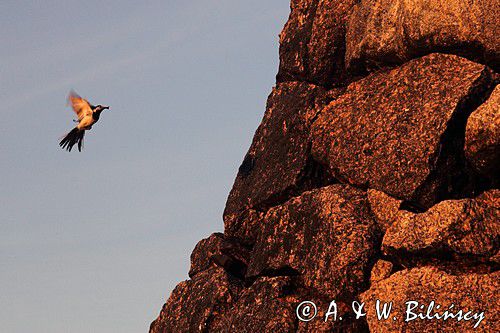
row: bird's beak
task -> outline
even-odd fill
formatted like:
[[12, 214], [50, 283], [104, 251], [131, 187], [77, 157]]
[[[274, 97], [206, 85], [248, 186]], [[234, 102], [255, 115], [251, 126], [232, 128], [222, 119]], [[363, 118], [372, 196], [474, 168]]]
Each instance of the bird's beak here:
[[103, 110], [106, 109], [108, 109], [109, 111], [110, 107], [109, 106], [105, 106], [104, 105]]

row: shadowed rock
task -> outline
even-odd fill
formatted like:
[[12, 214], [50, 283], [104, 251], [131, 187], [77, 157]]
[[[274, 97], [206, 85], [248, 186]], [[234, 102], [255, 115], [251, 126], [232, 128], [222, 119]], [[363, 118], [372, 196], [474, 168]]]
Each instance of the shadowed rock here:
[[197, 273], [207, 270], [212, 264], [211, 257], [216, 254], [221, 254], [221, 247], [224, 240], [224, 235], [220, 233], [214, 233], [209, 237], [198, 242], [196, 246], [191, 255], [191, 266], [189, 272], [189, 277], [193, 278]]
[[280, 35], [280, 66], [277, 78], [277, 82], [292, 81], [306, 81], [308, 66], [306, 60], [308, 57], [308, 44], [311, 34], [313, 21], [316, 14], [316, 11], [319, 0], [291, 0], [290, 4], [291, 12], [289, 18]]
[[216, 323], [214, 331], [221, 332], [274, 332], [283, 333], [295, 331], [295, 315], [292, 303], [296, 300], [289, 295], [289, 291], [291, 282], [289, 278], [285, 277], [277, 277], [275, 278], [264, 278], [257, 281], [250, 288], [243, 291], [237, 302], [233, 306], [230, 313], [222, 318]]
[[[330, 316], [328, 323], [324, 320], [330, 301], [317, 294], [312, 294], [306, 289], [296, 286], [293, 278], [280, 276], [281, 277], [262, 277], [255, 281], [252, 286], [242, 292], [240, 297], [229, 311], [215, 320], [212, 328], [214, 332], [279, 332], [283, 333], [294, 332], [324, 332], [359, 333], [367, 332], [367, 323], [362, 319], [355, 321], [348, 313], [350, 309], [346, 304], [338, 301], [338, 316], [343, 316], [343, 320], [334, 322]], [[305, 300], [314, 300], [317, 307], [317, 314], [316, 318], [308, 322], [297, 321], [296, 310], [298, 305]]]
[[228, 198], [224, 213], [225, 231], [230, 236], [245, 237], [245, 240], [252, 242], [255, 237], [255, 231], [247, 229], [253, 227], [253, 223], [242, 223], [245, 219], [252, 218], [247, 210], [252, 209], [259, 211], [284, 202], [292, 196], [319, 185], [330, 182], [329, 175], [310, 158], [309, 128], [318, 111], [331, 99], [325, 90], [316, 86], [304, 83], [288, 82], [279, 85], [274, 89], [268, 100], [266, 113], [254, 137], [253, 142], [244, 160]]
[[453, 55], [433, 54], [409, 62], [396, 69], [371, 75], [350, 85], [345, 93], [330, 103], [320, 114], [312, 127], [313, 155], [318, 161], [328, 165], [334, 176], [341, 181], [363, 188], [374, 188], [401, 199], [415, 202], [424, 207], [430, 207], [433, 203], [446, 198], [472, 195], [478, 186], [471, 171], [467, 169], [463, 152], [466, 120], [470, 113], [488, 97], [493, 85], [492, 73], [483, 66]]
[[211, 330], [212, 321], [224, 312], [237, 297], [241, 287], [238, 281], [233, 279], [220, 268], [216, 267], [197, 274], [192, 280], [185, 281], [176, 286], [162, 310], [158, 318], [151, 324], [150, 333], [179, 332], [207, 332]]
[[280, 35], [280, 67], [276, 82], [293, 81], [303, 81], [325, 86], [344, 84], [347, 78], [345, 72], [344, 60], [345, 50], [345, 37], [347, 20], [356, 0], [291, 0], [291, 13], [289, 19]]
[[192, 278], [198, 273], [206, 270], [210, 267], [220, 266], [228, 273], [235, 277], [242, 279], [245, 275], [248, 264], [249, 250], [235, 239], [225, 237], [222, 233], [214, 233], [209, 237], [200, 241], [196, 246], [191, 255], [191, 267], [188, 275]]
[[398, 65], [417, 57], [434, 52], [452, 53], [466, 57], [475, 61], [487, 64], [498, 71], [500, 67], [500, 38], [498, 22], [498, 16], [500, 12], [498, 1], [494, 0], [465, 1], [457, 0], [417, 0], [413, 1], [393, 0], [362, 0], [354, 8], [349, 20], [346, 38], [347, 42], [346, 61], [347, 65], [351, 71], [360, 72], [387, 66]]
[[500, 182], [500, 87], [497, 86], [487, 101], [471, 114], [467, 122], [465, 148], [465, 153], [467, 158], [478, 171], [485, 175], [497, 186]]

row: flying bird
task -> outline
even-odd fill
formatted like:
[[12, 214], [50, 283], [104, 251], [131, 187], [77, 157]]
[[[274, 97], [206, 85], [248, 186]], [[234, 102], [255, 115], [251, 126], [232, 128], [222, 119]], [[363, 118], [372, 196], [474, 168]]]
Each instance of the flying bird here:
[[73, 120], [79, 124], [73, 129], [60, 141], [59, 145], [64, 149], [71, 151], [74, 145], [78, 143], [78, 149], [81, 153], [85, 131], [90, 130], [95, 123], [99, 120], [101, 112], [106, 109], [109, 109], [109, 106], [105, 106], [99, 105], [95, 106], [91, 104], [85, 99], [81, 97], [75, 92], [71, 91], [68, 97], [68, 105], [69, 103], [79, 119]]

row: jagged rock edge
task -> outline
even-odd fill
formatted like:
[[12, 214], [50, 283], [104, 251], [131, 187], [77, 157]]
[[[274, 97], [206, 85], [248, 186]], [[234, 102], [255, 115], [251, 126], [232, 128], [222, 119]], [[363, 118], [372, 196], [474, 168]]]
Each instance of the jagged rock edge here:
[[[455, 178], [465, 175], [474, 177], [473, 182], [469, 178], [467, 184], [461, 184], [467, 188], [462, 190], [465, 192], [460, 193], [460, 189], [454, 188], [450, 194], [443, 189], [437, 201], [433, 203], [431, 207], [440, 202], [451, 199], [457, 199], [472, 198], [491, 188], [486, 177], [482, 176], [471, 167], [465, 157], [464, 146], [467, 121], [471, 114], [480, 106], [487, 101], [499, 80], [495, 72], [486, 67], [470, 88], [466, 95], [458, 102], [454, 113], [447, 125], [446, 129], [440, 138], [440, 149], [435, 155], [430, 157], [429, 164], [434, 166], [432, 171], [421, 185], [415, 192], [415, 198], [425, 193], [427, 187], [440, 173], [446, 171], [441, 167], [452, 161], [455, 174]], [[409, 206], [418, 207], [419, 205], [412, 201], [403, 201], [401, 207]], [[415, 211], [419, 213], [427, 211], [429, 207], [421, 207], [420, 211]], [[447, 185], [455, 186], [453, 178]], [[459, 146], [454, 147], [458, 142]]]

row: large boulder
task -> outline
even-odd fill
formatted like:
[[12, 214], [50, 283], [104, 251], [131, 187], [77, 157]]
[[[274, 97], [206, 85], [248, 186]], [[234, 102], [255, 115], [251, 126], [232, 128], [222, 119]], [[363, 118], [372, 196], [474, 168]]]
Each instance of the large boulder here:
[[303, 285], [333, 299], [341, 295], [348, 298], [358, 293], [367, 283], [366, 279], [377, 244], [380, 240], [378, 230], [371, 214], [365, 192], [346, 185], [332, 185], [327, 187], [305, 193], [301, 196], [292, 199], [283, 205], [270, 209], [266, 215], [258, 237], [248, 269], [247, 276], [252, 277], [269, 274], [285, 274], [298, 275]]
[[209, 237], [198, 242], [193, 251], [190, 258], [191, 260], [191, 264], [189, 272], [189, 277], [193, 278], [197, 274], [206, 270], [214, 263], [211, 259], [212, 255], [217, 255], [221, 253], [221, 248], [224, 242], [224, 235], [220, 233], [214, 233]]
[[500, 12], [500, 7], [497, 0], [464, 1], [460, 0], [361, 0], [355, 7], [349, 20], [347, 32], [347, 40], [346, 63], [350, 70], [361, 72], [387, 66], [401, 64], [411, 59], [434, 52], [453, 53], [489, 65], [498, 71], [500, 63], [500, 38], [498, 20]]
[[280, 56], [280, 65], [277, 77], [277, 82], [292, 81], [303, 81], [307, 77], [308, 67], [306, 60], [308, 57], [308, 44], [311, 35], [313, 22], [316, 13], [317, 5], [319, 0], [291, 0], [290, 4], [291, 12], [289, 18], [280, 35], [280, 46], [279, 50]]
[[214, 332], [272, 332], [283, 333], [295, 331], [296, 323], [293, 305], [295, 298], [290, 295], [291, 281], [289, 277], [279, 277], [271, 278], [265, 277], [255, 282], [251, 287], [243, 291], [235, 304], [233, 304], [231, 311], [225, 316], [221, 317], [214, 325]]
[[277, 77], [278, 82], [299, 80], [325, 86], [343, 84], [347, 79], [344, 62], [346, 25], [355, 0], [291, 0], [291, 13], [289, 19], [280, 35], [280, 65]]
[[[369, 290], [361, 294], [361, 299], [365, 304], [366, 316], [371, 333], [388, 333], [417, 332], [421, 333], [434, 332], [499, 332], [500, 324], [497, 311], [500, 307], [498, 296], [498, 291], [500, 287], [500, 272], [485, 274], [470, 273], [457, 275], [453, 275], [434, 267], [426, 266], [424, 267], [400, 271], [387, 278], [374, 283]], [[410, 319], [414, 318], [412, 313], [425, 315], [432, 300], [435, 304], [434, 309], [430, 309], [431, 316], [437, 313], [442, 314], [453, 304], [450, 312], [456, 314], [459, 310], [463, 310], [463, 315], [468, 311], [479, 314], [484, 311], [484, 319], [479, 321], [479, 317], [471, 320], [444, 319], [416, 319], [405, 322], [406, 318]], [[377, 319], [376, 308], [377, 299], [384, 303], [393, 302], [390, 317], [386, 320]], [[417, 308], [412, 309], [413, 304], [405, 304], [410, 301], [418, 302]], [[407, 306], [410, 306], [409, 313], [407, 318]], [[479, 322], [479, 327], [474, 329], [474, 325]]]
[[318, 113], [331, 99], [325, 89], [306, 83], [288, 82], [277, 85], [269, 97], [266, 112], [261, 124], [256, 132], [251, 146], [240, 168], [234, 184], [227, 201], [224, 213], [225, 231], [229, 236], [236, 236], [243, 237], [251, 243], [255, 236], [255, 231], [247, 229], [252, 223], [242, 221], [253, 218], [249, 210], [261, 211], [284, 202], [294, 195], [328, 181], [329, 176], [323, 172], [322, 168], [314, 162], [310, 156], [309, 132], [311, 123]]
[[337, 179], [361, 188], [374, 188], [401, 199], [414, 202], [425, 208], [432, 206], [435, 202], [451, 197], [459, 197], [473, 193], [480, 182], [475, 179], [476, 175], [467, 168], [463, 151], [466, 119], [475, 108], [483, 102], [491, 91], [494, 81], [492, 72], [484, 66], [457, 56], [441, 54], [432, 54], [422, 58], [416, 59], [392, 70], [373, 74], [348, 86], [345, 93], [331, 102], [319, 115], [312, 127], [312, 152], [315, 159], [327, 165]]
[[210, 331], [213, 324], [213, 320], [227, 310], [237, 297], [242, 287], [239, 281], [234, 279], [221, 268], [217, 267], [213, 267], [194, 276], [192, 280], [185, 281], [178, 284], [163, 307], [158, 318], [151, 324], [150, 333], [183, 332], [206, 332]]
[[465, 153], [467, 158], [474, 167], [480, 172], [485, 175], [496, 185], [500, 184], [500, 86], [496, 86], [490, 97], [487, 101], [471, 114], [467, 122], [465, 146]]
[[381, 230], [385, 233], [391, 226], [396, 220], [399, 217], [400, 211], [399, 211], [402, 201], [393, 198], [383, 192], [372, 189], [369, 189], [367, 192], [368, 199], [371, 207], [372, 212], [375, 217], [378, 224]]
[[[500, 251], [500, 190], [491, 190], [473, 199], [449, 200], [440, 202], [423, 213], [417, 214], [402, 210], [390, 212], [387, 218], [385, 216], [377, 217], [383, 220], [393, 219], [393, 223], [387, 230], [383, 239], [382, 250], [387, 255], [404, 258], [409, 258], [409, 254], [422, 257], [442, 256], [448, 254], [464, 257], [478, 261], [487, 261]], [[393, 207], [396, 200], [388, 197], [378, 203]]]
[[221, 233], [214, 233], [209, 237], [200, 241], [196, 246], [191, 255], [191, 265], [189, 275], [192, 279], [198, 273], [208, 270], [209, 268], [218, 266], [223, 268], [228, 273], [235, 277], [242, 279], [245, 275], [248, 264], [249, 250], [245, 245], [240, 243], [237, 239], [227, 237]]
[[[224, 315], [215, 317], [211, 328], [211, 332], [240, 332], [244, 333], [263, 332], [275, 332], [279, 333], [298, 332], [330, 332], [359, 333], [368, 332], [366, 321], [362, 320], [354, 320], [353, 316], [348, 313], [350, 309], [344, 304], [338, 301], [338, 315], [343, 317], [343, 321], [324, 321], [325, 315], [331, 301], [318, 294], [314, 294], [297, 285], [294, 277], [282, 276], [276, 277], [260, 277], [248, 288], [242, 291], [238, 299]], [[314, 300], [317, 312], [315, 318], [304, 315], [305, 319], [312, 319], [307, 322], [297, 320], [297, 308], [300, 303], [307, 300]]]

